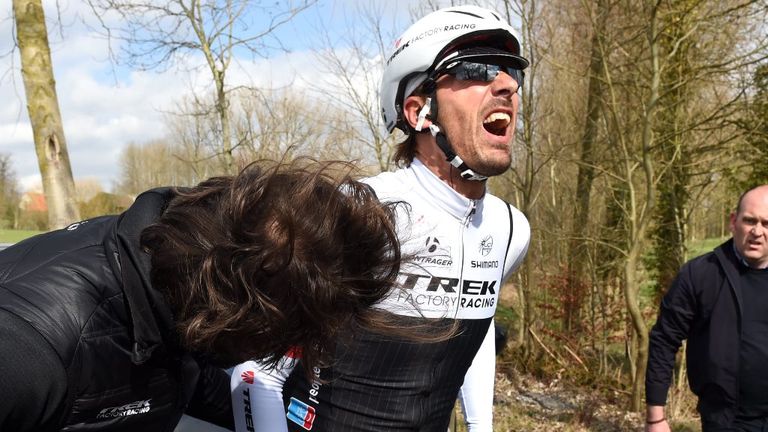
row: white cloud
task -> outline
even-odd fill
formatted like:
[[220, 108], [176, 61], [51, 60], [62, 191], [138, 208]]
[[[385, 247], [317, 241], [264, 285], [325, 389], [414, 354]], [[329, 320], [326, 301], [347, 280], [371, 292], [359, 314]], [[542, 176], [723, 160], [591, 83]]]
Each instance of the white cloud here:
[[[204, 94], [211, 80], [199, 56], [189, 56], [186, 61], [197, 68], [188, 67], [161, 72], [133, 72], [121, 67], [114, 67], [110, 62], [107, 42], [82, 23], [82, 19], [90, 20], [93, 27], [98, 27], [89, 8], [80, 0], [44, 0], [44, 6], [48, 19], [56, 86], [73, 173], [77, 177], [96, 177], [105, 189], [110, 189], [119, 174], [118, 158], [122, 147], [131, 142], [142, 143], [165, 135], [164, 112], [172, 111], [177, 103], [193, 90]], [[311, 48], [316, 48], [317, 39], [310, 33], [318, 28], [312, 22], [322, 19], [324, 5], [320, 4], [314, 11], [307, 11], [306, 23], [291, 24], [286, 30], [294, 48], [293, 52], [273, 55], [270, 59], [240, 60], [231, 67], [228, 77], [229, 86], [248, 85], [264, 88], [289, 86], [296, 91], [304, 91], [311, 97], [319, 82], [333, 82], [333, 76], [323, 75]], [[39, 182], [37, 162], [25, 102], [17, 51], [13, 56], [0, 57], [0, 144], [0, 152], [11, 154], [14, 168], [21, 183], [26, 186]], [[63, 25], [63, 41], [55, 27], [55, 11], [58, 3]], [[0, 34], [12, 34], [11, 19], [0, 20]], [[0, 39], [0, 53], [9, 51], [13, 42], [8, 36]], [[345, 2], [328, 0], [337, 13], [347, 13]], [[402, 16], [406, 8], [390, 9]], [[411, 6], [415, 2], [405, 1], [404, 5]]]

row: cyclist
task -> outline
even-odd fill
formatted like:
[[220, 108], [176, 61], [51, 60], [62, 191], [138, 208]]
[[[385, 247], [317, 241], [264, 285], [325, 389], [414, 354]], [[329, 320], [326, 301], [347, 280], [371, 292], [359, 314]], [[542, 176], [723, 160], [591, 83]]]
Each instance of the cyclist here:
[[457, 395], [461, 400], [470, 431], [492, 431], [492, 408], [495, 367], [493, 318], [502, 284], [520, 264], [526, 253], [530, 235], [529, 223], [519, 210], [487, 192], [487, 178], [505, 173], [511, 165], [511, 150], [524, 70], [529, 62], [520, 55], [520, 42], [514, 30], [495, 12], [472, 5], [439, 9], [416, 22], [398, 39], [391, 55], [387, 58], [380, 91], [383, 116], [388, 132], [400, 128], [408, 137], [397, 147], [394, 159], [402, 168], [367, 179], [381, 201], [402, 201], [408, 203], [408, 214], [398, 214], [398, 235], [404, 255], [412, 256], [410, 263], [401, 267], [398, 289], [377, 307], [401, 316], [404, 325], [425, 320], [456, 322], [458, 335], [437, 343], [417, 343], [368, 333], [337, 341], [336, 357], [330, 367], [313, 369], [314, 377], [302, 372], [299, 359], [286, 358], [279, 369], [266, 368], [253, 361], [237, 366], [232, 376], [233, 403], [237, 431], [446, 431]]

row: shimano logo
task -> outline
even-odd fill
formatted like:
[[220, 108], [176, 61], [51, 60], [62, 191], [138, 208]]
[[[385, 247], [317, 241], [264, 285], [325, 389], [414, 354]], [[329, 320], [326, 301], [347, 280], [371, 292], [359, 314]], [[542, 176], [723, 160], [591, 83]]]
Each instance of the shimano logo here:
[[471, 263], [471, 267], [474, 268], [480, 268], [484, 269], [489, 268], [498, 268], [499, 266], [499, 261], [496, 260], [492, 261], [478, 261], [472, 260]]
[[146, 413], [150, 412], [151, 408], [150, 403], [151, 399], [147, 399], [130, 403], [122, 406], [106, 408], [102, 409], [97, 416], [97, 419], [104, 419], [122, 417]]
[[252, 410], [251, 405], [250, 390], [246, 387], [242, 393], [243, 397], [244, 407], [245, 422], [246, 430], [250, 432], [255, 432], [253, 421]]

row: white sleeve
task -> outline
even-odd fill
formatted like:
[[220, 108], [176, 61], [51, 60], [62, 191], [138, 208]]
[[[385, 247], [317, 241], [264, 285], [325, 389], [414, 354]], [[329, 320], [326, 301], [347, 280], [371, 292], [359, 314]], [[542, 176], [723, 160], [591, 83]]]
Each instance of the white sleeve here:
[[493, 432], [493, 404], [495, 373], [495, 327], [492, 320], [488, 331], [470, 367], [465, 376], [464, 382], [459, 392], [459, 396], [469, 432]]
[[236, 432], [287, 432], [286, 417], [282, 395], [282, 389], [285, 382], [295, 365], [296, 361], [289, 357], [284, 357], [277, 367], [270, 370], [257, 361], [248, 361], [236, 366], [233, 371], [231, 378], [231, 393]]
[[531, 234], [530, 224], [524, 214], [513, 206], [507, 204], [510, 209], [512, 217], [512, 236], [505, 265], [503, 279], [505, 280], [511, 276], [513, 272], [519, 268], [527, 254], [529, 246]]

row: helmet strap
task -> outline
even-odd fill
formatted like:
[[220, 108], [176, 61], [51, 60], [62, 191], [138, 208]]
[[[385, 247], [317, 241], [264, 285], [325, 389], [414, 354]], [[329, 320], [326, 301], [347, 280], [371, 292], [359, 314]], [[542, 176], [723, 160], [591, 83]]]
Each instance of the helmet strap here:
[[488, 177], [477, 173], [466, 164], [453, 150], [446, 136], [435, 122], [437, 115], [437, 101], [434, 89], [431, 96], [427, 97], [424, 104], [419, 112], [417, 123], [413, 130], [423, 133], [424, 123], [426, 119], [432, 120], [428, 129], [435, 139], [438, 146], [445, 155], [448, 163], [458, 169], [462, 178], [466, 180], [481, 181], [485, 181]]
[[431, 104], [432, 98], [427, 96], [425, 103], [419, 111], [417, 123], [414, 129], [418, 132], [421, 132], [423, 129], [424, 123], [428, 116], [431, 110]]
[[431, 134], [435, 137], [437, 145], [445, 155], [448, 163], [459, 170], [461, 177], [466, 180], [479, 181], [485, 181], [488, 177], [477, 173], [466, 164], [453, 150], [446, 136], [434, 122], [429, 127]]

